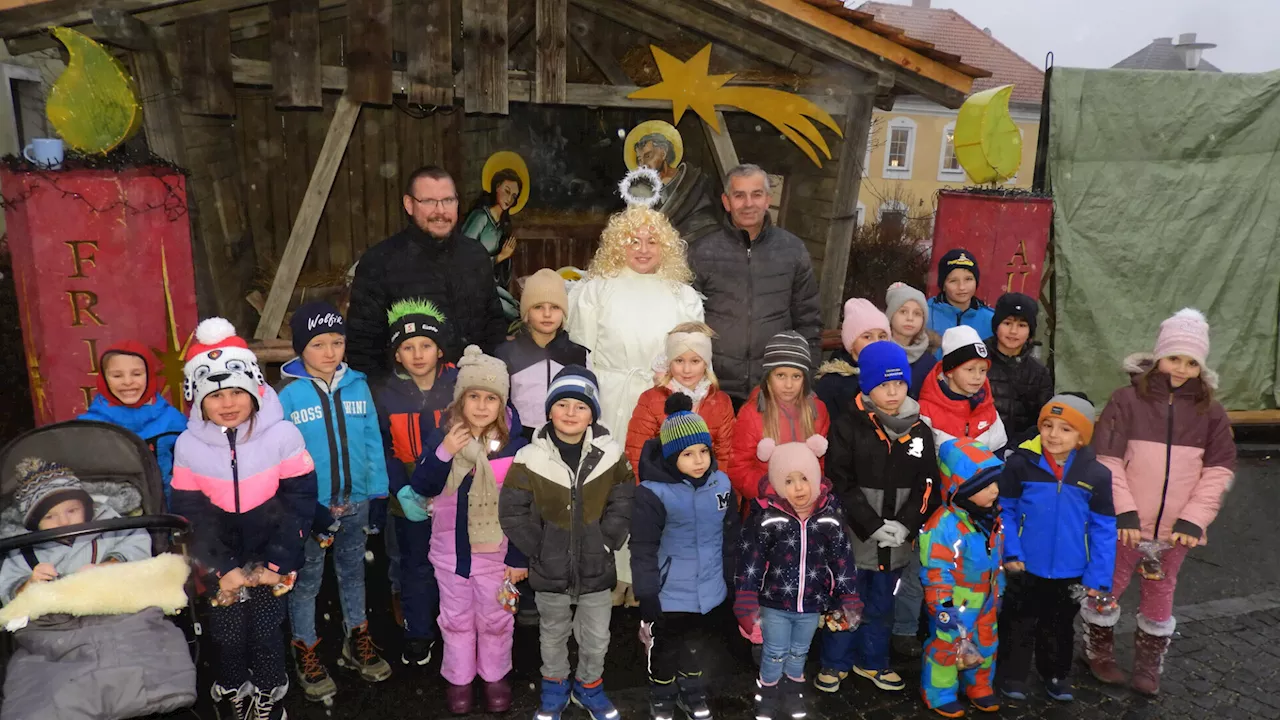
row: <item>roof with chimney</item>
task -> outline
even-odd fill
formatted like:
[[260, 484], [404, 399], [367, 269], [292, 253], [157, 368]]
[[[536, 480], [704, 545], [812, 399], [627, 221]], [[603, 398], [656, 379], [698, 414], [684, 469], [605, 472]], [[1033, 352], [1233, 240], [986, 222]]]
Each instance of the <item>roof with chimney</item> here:
[[[1188, 71], [1183, 52], [1179, 45], [1183, 42], [1195, 43], [1196, 35], [1192, 33], [1179, 38], [1180, 44], [1175, 44], [1172, 37], [1155, 38], [1150, 44], [1111, 67], [1118, 69], [1133, 69], [1179, 71]], [[1207, 60], [1200, 59], [1196, 71], [1219, 73], [1223, 72]]]
[[903, 5], [878, 2], [867, 2], [858, 7], [859, 11], [874, 15], [877, 21], [901, 28], [912, 37], [929, 42], [938, 50], [964, 57], [966, 63], [989, 70], [992, 76], [974, 80], [972, 91], [976, 92], [1002, 85], [1011, 84], [1015, 86], [1011, 98], [1012, 102], [1039, 105], [1042, 101], [1044, 74], [1041, 69], [953, 10], [928, 7], [929, 3], [916, 0], [915, 5]]

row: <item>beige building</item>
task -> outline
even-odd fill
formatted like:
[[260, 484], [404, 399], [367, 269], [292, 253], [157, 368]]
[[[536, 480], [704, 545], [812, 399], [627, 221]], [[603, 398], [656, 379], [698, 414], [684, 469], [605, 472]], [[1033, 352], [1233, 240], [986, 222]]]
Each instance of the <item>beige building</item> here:
[[[956, 161], [952, 140], [957, 112], [915, 96], [899, 97], [892, 111], [875, 111], [858, 204], [860, 223], [892, 211], [905, 212], [909, 218], [929, 217], [934, 213], [936, 192], [948, 188], [959, 188], [972, 184]], [[929, 0], [914, 0], [910, 5], [866, 2], [857, 9], [874, 14], [878, 22], [900, 28], [912, 37], [932, 43], [937, 50], [963, 56], [965, 62], [993, 73], [990, 77], [974, 81], [974, 92], [1006, 84], [1015, 85], [1010, 105], [1011, 115], [1023, 133], [1023, 161], [1018, 174], [1007, 183], [1012, 187], [1030, 188], [1045, 77], [1042, 71], [991, 36], [989, 30], [978, 28], [954, 10], [932, 8]]]

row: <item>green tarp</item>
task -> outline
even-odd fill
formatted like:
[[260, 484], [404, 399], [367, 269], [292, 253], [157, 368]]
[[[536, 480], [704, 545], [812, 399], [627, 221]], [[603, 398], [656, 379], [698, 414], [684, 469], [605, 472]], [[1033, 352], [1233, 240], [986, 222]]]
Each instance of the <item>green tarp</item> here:
[[1055, 203], [1054, 223], [1056, 303], [1055, 370], [1058, 390], [1084, 390], [1099, 404], [1127, 380], [1120, 363], [1131, 352], [1151, 352], [1160, 321], [1188, 305], [1204, 312], [1210, 321], [1212, 348], [1209, 363], [1221, 376], [1218, 397], [1230, 411], [1277, 407], [1277, 341], [1280, 325], [1280, 72], [1255, 75], [1059, 68], [1052, 73], [1049, 118], [1048, 174]]

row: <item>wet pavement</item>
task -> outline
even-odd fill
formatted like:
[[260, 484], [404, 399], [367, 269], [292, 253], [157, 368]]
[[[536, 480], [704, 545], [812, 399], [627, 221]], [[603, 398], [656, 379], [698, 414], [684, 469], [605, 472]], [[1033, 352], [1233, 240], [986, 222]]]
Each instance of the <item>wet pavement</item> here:
[[[1273, 547], [1275, 518], [1280, 517], [1280, 494], [1275, 491], [1280, 459], [1242, 458], [1236, 484], [1210, 534], [1210, 545], [1193, 550], [1182, 570], [1177, 596], [1178, 631], [1165, 665], [1164, 692], [1157, 700], [1141, 699], [1124, 688], [1104, 687], [1090, 679], [1082, 665], [1075, 668], [1076, 702], [1057, 704], [1039, 691], [1023, 703], [1007, 703], [993, 718], [1121, 718], [1125, 720], [1216, 717], [1229, 718], [1280, 718], [1280, 595], [1280, 565]], [[396, 662], [391, 680], [375, 685], [364, 684], [354, 673], [337, 667], [341, 619], [330, 571], [319, 607], [322, 653], [340, 690], [332, 708], [306, 702], [295, 688], [285, 701], [290, 717], [306, 720], [345, 718], [448, 718], [437, 658], [424, 668], [408, 668]], [[896, 665], [909, 684], [906, 693], [882, 693], [859, 678], [848, 679], [840, 692], [831, 696], [815, 692], [809, 718], [879, 720], [938, 717], [924, 709], [918, 694], [919, 660]], [[719, 718], [750, 718], [754, 671], [748, 645], [739, 637], [727, 608], [709, 617], [723, 641], [708, 651], [707, 671], [713, 686], [713, 709]], [[635, 634], [639, 618], [636, 609], [614, 612], [613, 638], [604, 676], [606, 688], [624, 719], [648, 718], [644, 654]], [[536, 628], [517, 628], [512, 683], [516, 695], [512, 710], [499, 716], [473, 714], [471, 718], [531, 718], [537, 703], [538, 648]], [[384, 562], [380, 556], [369, 568], [369, 614], [373, 633], [389, 660], [398, 660], [400, 641], [391, 617]], [[1124, 623], [1118, 643], [1125, 666], [1131, 658], [1131, 621]], [[585, 712], [571, 707], [565, 720], [589, 720]], [[1137, 597], [1122, 600], [1131, 609]], [[202, 717], [212, 717], [205, 707], [199, 709]]]

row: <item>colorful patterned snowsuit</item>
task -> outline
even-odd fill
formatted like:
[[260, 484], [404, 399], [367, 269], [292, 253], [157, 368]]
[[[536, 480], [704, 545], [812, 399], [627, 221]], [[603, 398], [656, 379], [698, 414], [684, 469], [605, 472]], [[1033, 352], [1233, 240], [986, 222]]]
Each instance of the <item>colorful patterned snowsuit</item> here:
[[[925, 704], [932, 709], [957, 700], [959, 688], [963, 683], [967, 697], [978, 698], [993, 695], [999, 597], [1003, 593], [1005, 581], [1002, 564], [1003, 538], [998, 515], [989, 536], [971, 519], [967, 511], [953, 503], [958, 488], [963, 481], [982, 471], [1003, 464], [974, 440], [963, 439], [945, 442], [939, 451], [939, 470], [942, 481], [944, 505], [926, 522], [921, 532], [921, 579], [931, 620], [931, 634], [925, 646], [921, 684]], [[936, 629], [937, 615], [949, 599], [952, 607], [948, 608], [968, 631], [984, 662], [977, 668], [962, 670], [956, 669], [956, 644], [959, 634]]]

